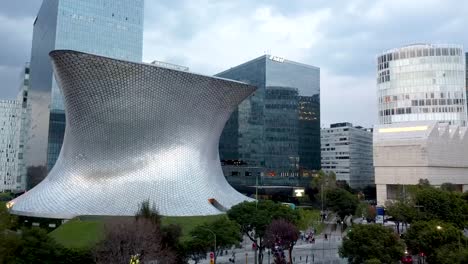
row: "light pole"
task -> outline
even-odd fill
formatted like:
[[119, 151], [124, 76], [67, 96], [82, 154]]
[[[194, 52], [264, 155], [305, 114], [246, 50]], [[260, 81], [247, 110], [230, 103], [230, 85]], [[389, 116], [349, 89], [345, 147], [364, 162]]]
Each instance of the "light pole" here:
[[215, 260], [214, 262], [216, 263], [217, 254], [216, 249], [217, 249], [216, 246], [216, 235], [211, 229], [204, 227], [199, 227], [210, 232], [214, 237], [214, 260]]
[[258, 206], [258, 180], [259, 172], [257, 172], [256, 175], [256, 192], [255, 196], [256, 202], [256, 210]]
[[[458, 244], [459, 252], [461, 252], [461, 235], [459, 231], [458, 233]], [[442, 227], [438, 225], [436, 228], [438, 229], [436, 230], [440, 230], [444, 229]]]

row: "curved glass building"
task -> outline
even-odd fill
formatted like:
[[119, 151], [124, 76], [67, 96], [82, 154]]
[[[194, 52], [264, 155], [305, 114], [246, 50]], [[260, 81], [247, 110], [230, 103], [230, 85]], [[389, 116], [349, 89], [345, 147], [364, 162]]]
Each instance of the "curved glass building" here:
[[410, 121], [427, 121], [431, 120], [447, 122], [453, 125], [467, 126], [467, 111], [465, 82], [465, 57], [462, 46], [456, 45], [415, 44], [396, 49], [388, 50], [377, 57], [377, 76], [379, 124], [387, 124]]

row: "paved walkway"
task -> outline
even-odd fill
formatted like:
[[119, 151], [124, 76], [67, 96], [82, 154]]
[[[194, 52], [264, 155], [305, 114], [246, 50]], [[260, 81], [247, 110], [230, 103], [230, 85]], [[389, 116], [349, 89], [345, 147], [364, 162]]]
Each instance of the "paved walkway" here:
[[[344, 259], [341, 259], [338, 254], [338, 249], [342, 242], [342, 235], [340, 226], [336, 224], [336, 217], [332, 214], [325, 223], [326, 225], [321, 235], [317, 236], [314, 244], [299, 240], [293, 250], [293, 264], [307, 264], [311, 263], [316, 264], [343, 264], [348, 262]], [[254, 264], [254, 252], [251, 247], [252, 243], [246, 236], [243, 243], [242, 242], [243, 247], [239, 249], [229, 250], [227, 255], [217, 257], [217, 264], [228, 264], [231, 257], [232, 259], [232, 252], [235, 252], [235, 263], [250, 264]], [[268, 257], [268, 250], [264, 254], [264, 260], [263, 264], [268, 264], [273, 263], [273, 256]], [[209, 263], [209, 259], [201, 261], [201, 264]], [[327, 239], [325, 239], [325, 234], [327, 234]], [[287, 257], [287, 252], [285, 252], [285, 253]]]

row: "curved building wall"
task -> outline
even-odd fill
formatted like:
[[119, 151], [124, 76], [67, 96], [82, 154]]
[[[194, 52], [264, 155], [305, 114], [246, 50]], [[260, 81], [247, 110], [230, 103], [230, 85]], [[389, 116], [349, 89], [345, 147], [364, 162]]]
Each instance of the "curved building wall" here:
[[463, 126], [467, 125], [467, 111], [465, 81], [465, 55], [461, 46], [453, 45], [438, 45], [418, 44], [390, 50], [377, 57], [377, 80], [379, 107], [379, 124], [387, 124], [410, 121], [441, 121]]
[[249, 199], [233, 189], [224, 178], [219, 160], [218, 145], [221, 132], [230, 115], [240, 102], [250, 95], [257, 88], [242, 83], [149, 65], [118, 60], [72, 51], [52, 51], [51, 55], [55, 76], [64, 96], [66, 119], [66, 126], [63, 146], [56, 164], [43, 182], [11, 203], [13, 213], [21, 215], [56, 218], [71, 218], [78, 215], [134, 215], [142, 201], [147, 200], [155, 204], [161, 214], [176, 216], [220, 214], [235, 204]]

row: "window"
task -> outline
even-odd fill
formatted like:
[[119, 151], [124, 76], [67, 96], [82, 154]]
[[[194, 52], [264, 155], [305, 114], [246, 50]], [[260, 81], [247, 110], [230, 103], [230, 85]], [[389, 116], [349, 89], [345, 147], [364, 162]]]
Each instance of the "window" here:
[[422, 55], [422, 51], [423, 50], [419, 49], [417, 51], [417, 57], [421, 57]]
[[449, 54], [448, 48], [442, 48], [442, 55], [444, 56], [448, 56]]

